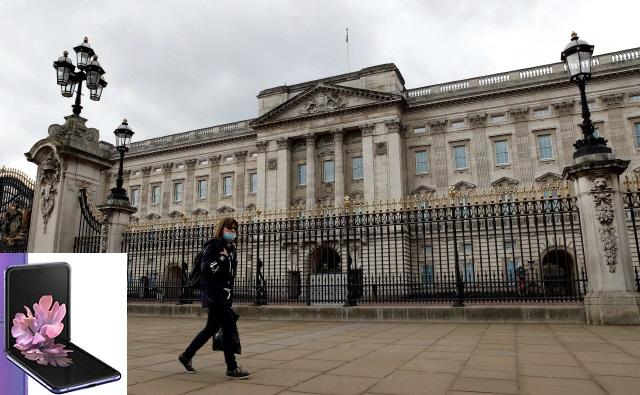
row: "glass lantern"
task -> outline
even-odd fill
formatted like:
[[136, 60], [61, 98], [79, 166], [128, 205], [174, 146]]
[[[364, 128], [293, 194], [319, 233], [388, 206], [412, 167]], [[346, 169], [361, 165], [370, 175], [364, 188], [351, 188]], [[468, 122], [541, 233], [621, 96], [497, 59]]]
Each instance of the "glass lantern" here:
[[561, 53], [561, 60], [566, 63], [566, 67], [570, 74], [571, 81], [580, 80], [588, 80], [591, 76], [591, 60], [594, 48], [594, 46], [588, 44], [585, 40], [580, 40], [576, 33], [573, 31], [570, 42]]
[[57, 84], [63, 86], [67, 85], [69, 81], [70, 76], [73, 72], [75, 68], [72, 62], [68, 56], [68, 52], [64, 51], [62, 56], [56, 61], [54, 61], [53, 66], [56, 70], [57, 78]]
[[83, 43], [73, 48], [76, 53], [77, 57], [77, 64], [79, 68], [83, 68], [88, 65], [91, 57], [95, 54], [88, 42], [88, 38], [85, 36]]

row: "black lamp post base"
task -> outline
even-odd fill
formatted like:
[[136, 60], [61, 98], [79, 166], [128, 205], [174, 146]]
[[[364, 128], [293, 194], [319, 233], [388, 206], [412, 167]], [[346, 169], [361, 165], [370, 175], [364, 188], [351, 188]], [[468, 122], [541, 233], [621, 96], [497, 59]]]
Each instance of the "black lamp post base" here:
[[574, 146], [576, 149], [573, 155], [573, 159], [592, 154], [612, 153], [611, 148], [606, 145], [606, 140], [601, 137], [596, 137], [586, 141], [583, 139], [577, 140]]
[[115, 187], [111, 189], [111, 192], [107, 199], [109, 201], [117, 200], [129, 203], [129, 200], [126, 193], [126, 189], [122, 188]]

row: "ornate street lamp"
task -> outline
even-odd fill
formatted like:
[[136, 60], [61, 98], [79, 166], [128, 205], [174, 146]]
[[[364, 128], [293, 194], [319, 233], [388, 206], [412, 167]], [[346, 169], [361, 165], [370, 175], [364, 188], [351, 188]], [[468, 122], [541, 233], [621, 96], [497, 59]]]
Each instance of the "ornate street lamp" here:
[[580, 125], [583, 133], [583, 138], [576, 141], [574, 145], [576, 149], [573, 156], [575, 158], [590, 154], [605, 153], [611, 153], [612, 151], [606, 144], [607, 141], [601, 137], [596, 137], [594, 127], [591, 120], [585, 90], [586, 83], [591, 77], [592, 53], [593, 55], [594, 46], [579, 38], [574, 31], [571, 36], [571, 40], [565, 47], [561, 54], [561, 59], [565, 64], [570, 76], [570, 80], [577, 83], [580, 91], [582, 108], [582, 113], [583, 121]]
[[125, 153], [129, 150], [129, 146], [131, 142], [131, 139], [134, 133], [132, 129], [130, 128], [126, 119], [124, 119], [121, 125], [115, 129], [114, 133], [116, 137], [116, 150], [120, 153], [119, 168], [117, 178], [116, 187], [111, 189], [111, 193], [107, 200], [120, 200], [128, 202], [129, 200], [127, 196], [126, 191], [123, 187], [123, 165]]
[[86, 36], [83, 42], [79, 45], [73, 48], [76, 53], [77, 63], [77, 70], [72, 61], [68, 56], [68, 52], [64, 51], [63, 56], [53, 63], [53, 66], [56, 71], [57, 79], [57, 84], [61, 86], [61, 94], [65, 97], [73, 97], [74, 90], [76, 94], [75, 104], [71, 106], [75, 115], [79, 115], [83, 107], [81, 106], [82, 86], [82, 82], [86, 80], [86, 85], [90, 92], [90, 99], [96, 101], [100, 100], [103, 88], [108, 84], [102, 77], [105, 72], [98, 62], [94, 51], [88, 43], [88, 39]]

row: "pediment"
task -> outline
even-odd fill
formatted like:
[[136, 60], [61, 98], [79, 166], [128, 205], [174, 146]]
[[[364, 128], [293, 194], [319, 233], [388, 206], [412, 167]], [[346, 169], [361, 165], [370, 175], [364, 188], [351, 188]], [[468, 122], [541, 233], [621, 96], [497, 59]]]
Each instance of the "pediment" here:
[[422, 185], [418, 186], [409, 192], [412, 195], [417, 195], [430, 194], [435, 192], [435, 189], [433, 188]]
[[535, 179], [536, 182], [544, 182], [555, 181], [559, 181], [563, 179], [562, 176], [556, 173], [550, 172], [548, 172], [540, 176]]
[[161, 218], [161, 216], [157, 214], [153, 213], [149, 213], [145, 218], [148, 220], [157, 220]]
[[208, 215], [208, 211], [204, 209], [200, 208], [194, 209], [191, 213], [192, 216], [204, 216]]
[[299, 197], [301, 198], [294, 199], [291, 203], [291, 205], [297, 208], [301, 208], [305, 207], [306, 203], [306, 199], [303, 197]]
[[399, 102], [404, 100], [401, 95], [323, 83], [319, 83], [295, 96], [253, 121], [250, 126], [254, 128], [276, 123], [293, 121], [322, 116], [346, 111], [362, 109], [375, 106]]
[[173, 218], [179, 218], [184, 217], [184, 214], [178, 211], [173, 211], [168, 214], [168, 217]]
[[350, 199], [356, 202], [362, 201], [364, 198], [364, 193], [361, 191], [357, 190], [352, 192], [349, 194]]
[[492, 182], [491, 181], [491, 185], [495, 187], [498, 186], [513, 186], [519, 184], [519, 181], [512, 178], [506, 177], [502, 177], [498, 179]]
[[476, 188], [476, 185], [464, 181], [460, 181], [452, 186], [454, 190], [460, 191], [464, 190], [468, 190]]
[[633, 172], [636, 173], [640, 173], [640, 167], [637, 167], [633, 169]]
[[217, 213], [223, 214], [227, 214], [232, 213], [235, 211], [234, 209], [228, 206], [225, 205], [217, 209]]

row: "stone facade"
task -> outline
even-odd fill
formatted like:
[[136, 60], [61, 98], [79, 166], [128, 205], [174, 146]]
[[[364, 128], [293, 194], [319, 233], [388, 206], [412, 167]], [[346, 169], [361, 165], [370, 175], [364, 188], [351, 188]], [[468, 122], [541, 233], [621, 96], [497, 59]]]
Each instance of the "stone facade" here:
[[[450, 188], [460, 191], [506, 186], [528, 186], [562, 179], [563, 168], [572, 164], [573, 143], [579, 138], [581, 117], [579, 93], [560, 63], [407, 90], [399, 69], [393, 64], [378, 65], [349, 73], [294, 85], [270, 88], [258, 93], [258, 118], [135, 142], [126, 158], [125, 186], [138, 209], [137, 220], [246, 211], [259, 206], [264, 209], [283, 209], [291, 206], [306, 207], [342, 202], [346, 195], [353, 201], [398, 199], [409, 195], [447, 192]], [[636, 49], [594, 56], [593, 78], [587, 86], [587, 95], [594, 122], [600, 135], [607, 139], [617, 158], [630, 161], [628, 172], [640, 172], [640, 60]], [[101, 201], [105, 199], [117, 170], [116, 166], [102, 174]]]

